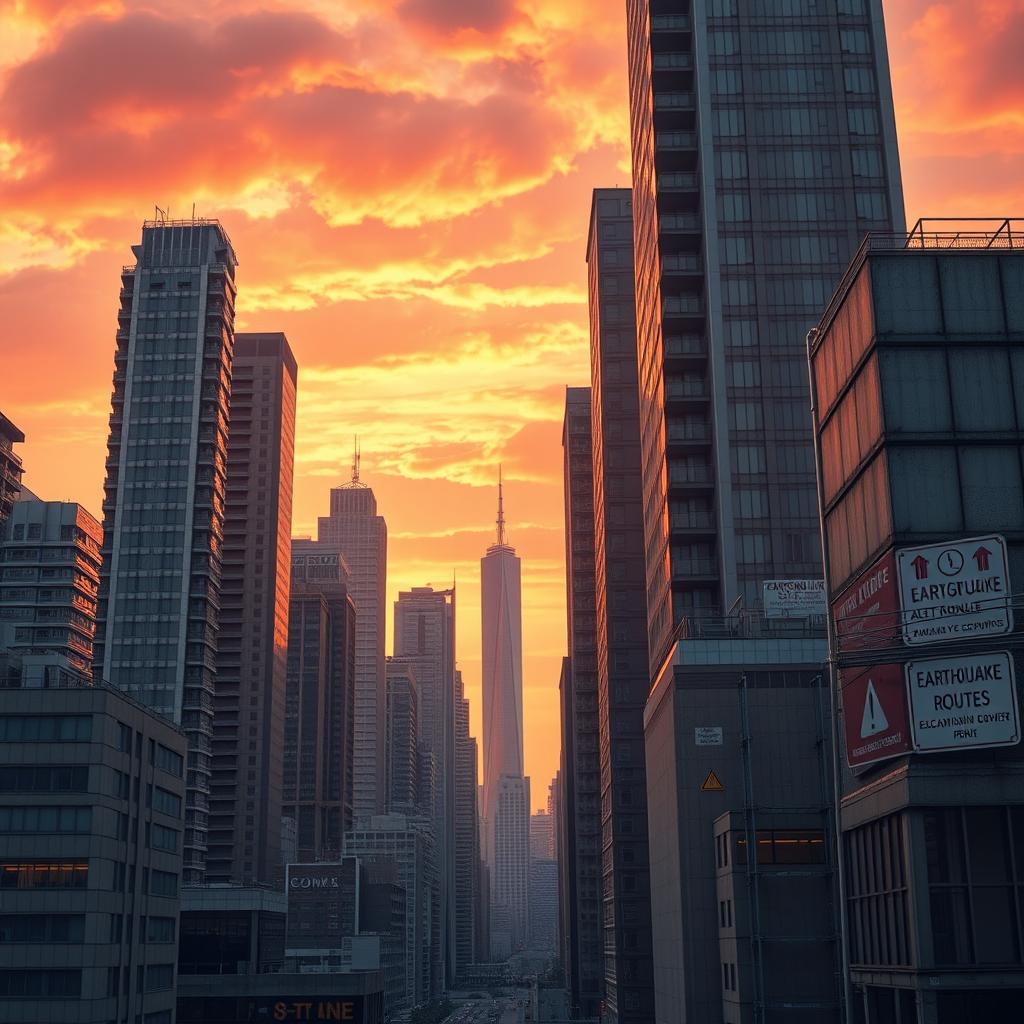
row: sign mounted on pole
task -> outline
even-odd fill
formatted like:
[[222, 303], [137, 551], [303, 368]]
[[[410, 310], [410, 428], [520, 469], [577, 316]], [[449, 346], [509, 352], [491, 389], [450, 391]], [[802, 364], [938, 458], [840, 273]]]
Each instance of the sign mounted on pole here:
[[1013, 628], [1005, 541], [1001, 536], [993, 535], [899, 550], [896, 555], [902, 611], [902, 637], [908, 647], [1005, 634]]
[[876, 666], [839, 670], [847, 761], [853, 770], [908, 753], [912, 750], [902, 664], [882, 664]]
[[1010, 652], [998, 651], [911, 662], [905, 667], [915, 749], [921, 752], [933, 752], [1015, 745], [1020, 739], [1019, 716], [1013, 661]]

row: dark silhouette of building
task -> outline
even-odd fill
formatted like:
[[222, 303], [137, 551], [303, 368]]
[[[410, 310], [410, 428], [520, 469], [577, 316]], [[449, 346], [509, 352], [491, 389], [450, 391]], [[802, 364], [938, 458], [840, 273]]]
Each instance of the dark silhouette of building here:
[[601, 781], [596, 634], [593, 479], [590, 388], [567, 388], [563, 433], [569, 657], [563, 661], [561, 688], [562, 715], [563, 789], [561, 805], [565, 842], [560, 850], [562, 921], [565, 946], [565, 968], [571, 1010], [584, 1017], [597, 1017], [603, 993], [603, 942], [601, 918]]
[[336, 858], [342, 855], [344, 835], [352, 825], [352, 784], [355, 635], [356, 608], [349, 590], [347, 566], [337, 547], [307, 540], [293, 540], [283, 760], [283, 816], [295, 821], [298, 861], [307, 862]]
[[597, 189], [593, 196], [587, 249], [591, 351], [597, 667], [602, 789], [611, 794], [601, 803], [604, 996], [606, 1011], [614, 1020], [648, 1024], [654, 1014], [647, 804], [643, 718], [649, 686], [648, 670], [641, 455], [633, 284], [632, 207], [630, 189]]
[[434, 828], [440, 909], [437, 921], [441, 974], [437, 987], [454, 983], [456, 902], [455, 855], [456, 744], [455, 739], [455, 652], [456, 598], [455, 589], [435, 590], [430, 587], [420, 587], [400, 593], [395, 605], [394, 654], [414, 661], [419, 697], [418, 735], [422, 769], [426, 769], [432, 758], [434, 786], [429, 785], [429, 772], [421, 771], [420, 797], [423, 802], [429, 800]]
[[94, 646], [94, 673], [181, 725], [189, 737], [186, 827], [184, 837], [184, 881], [198, 885], [205, 874], [213, 728], [231, 375], [234, 343], [235, 255], [227, 234], [216, 220], [157, 221], [144, 223], [141, 244], [131, 247], [138, 262], [122, 270], [103, 511], [103, 555]]
[[24, 443], [26, 435], [11, 421], [0, 412], [0, 526], [9, 515], [20, 491], [23, 472], [23, 464], [21, 458], [14, 450], [14, 444]]
[[387, 717], [388, 813], [417, 814], [419, 805], [418, 697], [414, 663], [402, 658], [388, 658], [386, 664], [387, 686]]
[[281, 877], [281, 790], [287, 660], [292, 494], [297, 366], [284, 334], [236, 334], [231, 391], [231, 429], [228, 442], [227, 479], [217, 664], [207, 881], [271, 882]]
[[359, 612], [356, 623], [355, 740], [353, 759], [353, 812], [357, 819], [383, 813], [386, 808], [386, 724], [384, 718], [386, 707], [385, 634], [387, 554], [387, 529], [385, 519], [377, 513], [377, 504], [373, 490], [360, 480], [360, 456], [358, 446], [354, 455], [351, 481], [330, 491], [330, 515], [318, 519], [318, 540], [335, 546], [341, 551], [349, 570], [351, 591]]

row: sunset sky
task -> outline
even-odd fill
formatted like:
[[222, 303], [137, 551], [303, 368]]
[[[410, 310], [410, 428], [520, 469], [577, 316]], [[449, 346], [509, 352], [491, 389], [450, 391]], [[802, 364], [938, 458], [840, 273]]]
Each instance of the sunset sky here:
[[[239, 253], [237, 330], [285, 330], [300, 366], [294, 533], [312, 533], [331, 486], [348, 478], [353, 434], [361, 435], [363, 479], [373, 486], [390, 530], [388, 591], [458, 578], [458, 655], [480, 737], [479, 558], [494, 535], [497, 465], [503, 464], [510, 535], [523, 559], [526, 752], [535, 806], [542, 806], [559, 757], [557, 678], [565, 640], [560, 427], [565, 384], [589, 384], [584, 249], [591, 188], [629, 184], [625, 0], [311, 0], [307, 2], [0, 0], [0, 408], [25, 431], [26, 483], [44, 498], [79, 500], [99, 514], [120, 271], [154, 206], [222, 219]], [[1024, 0], [889, 0], [886, 6], [908, 217], [1024, 213]]]

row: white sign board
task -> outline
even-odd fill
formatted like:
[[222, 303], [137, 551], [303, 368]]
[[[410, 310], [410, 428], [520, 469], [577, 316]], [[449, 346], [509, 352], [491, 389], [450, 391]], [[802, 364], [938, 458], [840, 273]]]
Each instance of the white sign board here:
[[695, 727], [694, 732], [695, 745], [700, 746], [721, 746], [723, 743], [723, 727], [720, 726], [716, 727]]
[[[900, 589], [902, 634], [905, 644], [913, 646], [1005, 634], [1013, 628], [1005, 542], [1002, 537], [993, 535], [899, 550], [897, 554], [897, 571]], [[879, 637], [879, 644], [883, 647], [885, 638]]]
[[808, 579], [796, 580], [768, 580], [763, 582], [763, 599], [765, 618], [806, 618], [825, 615], [827, 610], [824, 580]]
[[1020, 738], [1018, 704], [1012, 656], [1007, 651], [997, 651], [977, 654], [910, 662], [905, 666], [914, 746], [921, 753], [1014, 745]]

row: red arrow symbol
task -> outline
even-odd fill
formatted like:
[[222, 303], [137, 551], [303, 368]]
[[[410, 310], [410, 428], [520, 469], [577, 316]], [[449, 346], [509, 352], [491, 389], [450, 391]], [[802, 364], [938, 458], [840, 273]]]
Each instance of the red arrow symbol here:
[[992, 552], [983, 546], [974, 553], [972, 557], [976, 560], [979, 571], [987, 571], [989, 568], [989, 560]]
[[915, 571], [916, 578], [920, 580], [928, 578], [928, 571], [929, 561], [919, 554], [911, 563]]

